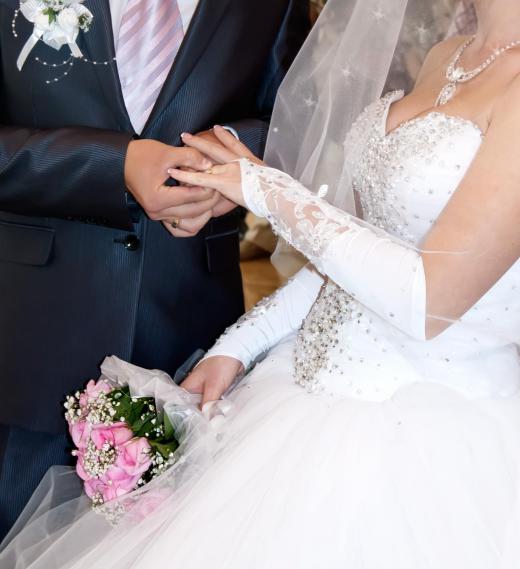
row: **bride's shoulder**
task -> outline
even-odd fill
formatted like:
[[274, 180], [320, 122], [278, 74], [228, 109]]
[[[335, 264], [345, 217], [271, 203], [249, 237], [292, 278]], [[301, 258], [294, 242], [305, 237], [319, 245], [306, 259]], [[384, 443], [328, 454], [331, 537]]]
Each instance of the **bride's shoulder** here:
[[438, 71], [444, 73], [448, 64], [452, 59], [456, 51], [465, 40], [469, 39], [464, 36], [454, 36], [438, 43], [431, 48], [426, 57], [421, 68], [417, 81], [419, 84], [423, 78]]

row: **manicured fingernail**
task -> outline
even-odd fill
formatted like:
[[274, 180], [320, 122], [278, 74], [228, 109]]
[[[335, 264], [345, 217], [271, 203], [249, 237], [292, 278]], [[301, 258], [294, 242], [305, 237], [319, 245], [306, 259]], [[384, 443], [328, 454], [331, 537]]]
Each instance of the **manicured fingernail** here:
[[175, 170], [170, 168], [170, 169], [167, 170], [168, 174], [171, 174], [175, 172]]
[[181, 135], [181, 138], [190, 138], [192, 135], [190, 133], [186, 133], [184, 131]]
[[216, 125], [212, 128], [219, 130], [217, 129], [222, 129], [223, 127], [219, 125]]

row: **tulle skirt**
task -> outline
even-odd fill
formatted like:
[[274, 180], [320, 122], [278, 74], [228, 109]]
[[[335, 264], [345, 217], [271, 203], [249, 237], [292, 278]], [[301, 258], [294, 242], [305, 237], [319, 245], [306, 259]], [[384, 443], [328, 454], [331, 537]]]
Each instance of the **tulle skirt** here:
[[400, 389], [392, 398], [380, 403], [308, 394], [292, 380], [291, 343], [279, 345], [229, 397], [230, 409], [215, 417], [209, 432], [190, 439], [184, 465], [168, 474], [170, 484], [157, 487], [155, 503], [149, 496], [135, 497], [138, 507], [114, 526], [88, 508], [86, 498], [74, 498], [77, 487], [74, 473], [61, 469], [49, 474], [55, 483], [42, 486], [15, 532], [19, 535], [0, 553], [0, 568], [60, 569], [147, 569], [158, 567], [172, 569], [509, 569], [520, 567], [519, 465], [520, 461], [520, 395], [501, 399], [470, 400], [449, 388], [429, 383], [415, 384]]

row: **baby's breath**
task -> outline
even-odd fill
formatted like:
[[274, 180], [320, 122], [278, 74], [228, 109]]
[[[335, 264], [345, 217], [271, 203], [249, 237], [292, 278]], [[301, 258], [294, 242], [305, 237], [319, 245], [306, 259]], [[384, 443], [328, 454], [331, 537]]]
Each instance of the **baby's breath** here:
[[117, 451], [113, 446], [106, 442], [101, 449], [98, 449], [92, 440], [89, 440], [86, 447], [83, 457], [83, 466], [86, 473], [93, 478], [99, 478], [104, 475], [107, 471], [115, 462], [117, 458]]

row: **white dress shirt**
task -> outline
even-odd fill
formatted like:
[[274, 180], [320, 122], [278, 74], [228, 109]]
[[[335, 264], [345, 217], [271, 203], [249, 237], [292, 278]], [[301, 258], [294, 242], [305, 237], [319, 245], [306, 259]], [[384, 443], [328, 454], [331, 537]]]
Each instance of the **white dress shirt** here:
[[[122, 20], [124, 9], [128, 0], [110, 0], [110, 6], [115, 46], [117, 49], [117, 44], [121, 22]], [[185, 35], [188, 28], [200, 0], [177, 0], [178, 5], [182, 20]], [[169, 1], [167, 0], [156, 0], [159, 1]]]

